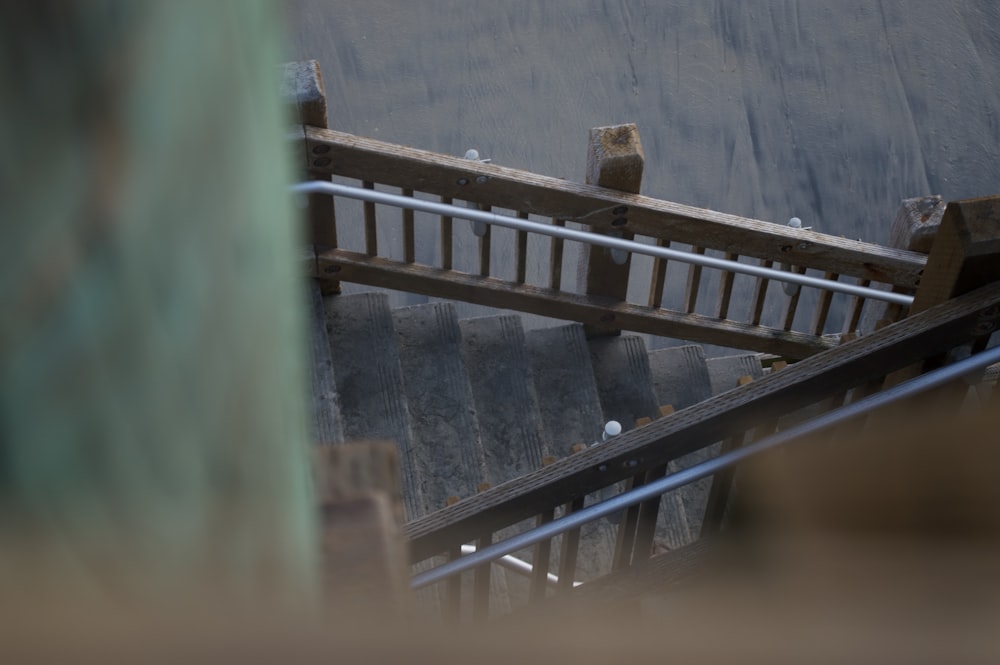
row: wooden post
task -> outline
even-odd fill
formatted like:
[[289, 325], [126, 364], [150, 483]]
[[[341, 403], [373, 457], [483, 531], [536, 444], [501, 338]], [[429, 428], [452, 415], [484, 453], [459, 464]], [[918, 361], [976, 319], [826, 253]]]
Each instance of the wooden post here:
[[[296, 123], [301, 126], [328, 127], [326, 95], [318, 62], [314, 60], [285, 63], [283, 72], [282, 95]], [[315, 252], [337, 247], [336, 223], [333, 197], [323, 194], [309, 194], [307, 220], [308, 238]], [[315, 146], [316, 154], [306, 154], [302, 164], [307, 180], [332, 180], [330, 176], [319, 170], [330, 163], [330, 158], [325, 155], [324, 149], [329, 150], [327, 146]], [[324, 279], [322, 285], [324, 294], [340, 293], [340, 282]]]
[[[639, 193], [644, 165], [644, 156], [636, 124], [629, 124], [594, 128], [590, 130], [586, 183], [632, 193]], [[627, 294], [631, 255], [626, 255], [623, 263], [617, 263], [610, 249], [582, 245], [578, 270], [578, 289], [588, 295], [602, 296], [624, 301]], [[631, 240], [633, 236], [628, 227], [628, 206], [620, 206], [611, 212], [604, 223], [591, 227], [594, 232], [617, 236]], [[620, 330], [612, 327], [587, 325], [586, 329], [588, 337], [619, 334]]]
[[[937, 235], [947, 206], [940, 196], [925, 196], [902, 200], [890, 230], [890, 247], [928, 254]], [[880, 321], [887, 320], [895, 321], [899, 319], [901, 312], [900, 306], [876, 301], [868, 301], [859, 328], [865, 335], [876, 329]]]
[[317, 487], [322, 514], [324, 587], [328, 610], [336, 617], [356, 617], [360, 614], [374, 618], [403, 617], [410, 607], [408, 554], [401, 532], [403, 517], [403, 500], [396, 447], [391, 441], [356, 443], [315, 448]]
[[[910, 310], [911, 315], [919, 313], [953, 298], [1000, 279], [1000, 195], [947, 203], [919, 286]], [[900, 370], [887, 377], [884, 387], [890, 387], [922, 373], [923, 369], [940, 363], [942, 359], [930, 359], [924, 363]]]

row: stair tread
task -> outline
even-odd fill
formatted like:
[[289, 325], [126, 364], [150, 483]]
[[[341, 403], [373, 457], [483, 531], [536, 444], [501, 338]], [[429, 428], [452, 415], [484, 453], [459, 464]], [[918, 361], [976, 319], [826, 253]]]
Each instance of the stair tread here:
[[520, 318], [514, 314], [461, 320], [459, 324], [462, 335], [462, 355], [467, 370], [479, 424], [488, 481], [497, 484], [535, 470], [541, 466], [543, 457], [550, 454], [543, 438], [541, 419]]
[[403, 384], [397, 344], [387, 297], [382, 293], [369, 292], [359, 294], [330, 296], [323, 299], [331, 356], [336, 366], [335, 378], [343, 423], [344, 437], [349, 440], [390, 440], [395, 442], [399, 451], [404, 497], [408, 518], [412, 519], [424, 513], [413, 454], [413, 435], [410, 429], [408, 411], [405, 397], [398, 387]]
[[753, 353], [747, 353], [720, 357], [709, 358], [706, 363], [711, 381], [713, 396], [738, 387], [738, 380], [743, 376], [751, 376], [755, 381], [763, 377], [763, 370], [757, 354]]
[[478, 485], [486, 479], [485, 466], [471, 389], [461, 353], [461, 336], [454, 307], [449, 303], [432, 303], [394, 309], [392, 313], [403, 376], [402, 382], [409, 409], [411, 429], [419, 445], [415, 452], [421, 480], [421, 490], [428, 512], [444, 507], [449, 496], [467, 497], [476, 493]]

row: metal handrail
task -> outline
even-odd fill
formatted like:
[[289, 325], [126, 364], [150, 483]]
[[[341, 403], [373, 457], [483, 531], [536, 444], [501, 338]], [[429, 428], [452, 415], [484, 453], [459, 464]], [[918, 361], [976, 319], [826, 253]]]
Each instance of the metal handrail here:
[[611, 236], [540, 223], [484, 211], [357, 187], [322, 181], [310, 181], [291, 185], [291, 191], [299, 194], [321, 193], [494, 225], [643, 255], [763, 278], [770, 280], [806, 286], [910, 307], [914, 296], [835, 281], [698, 254], [693, 254], [668, 248], [649, 245]]
[[411, 588], [420, 588], [466, 570], [487, 564], [504, 555], [530, 546], [647, 500], [657, 498], [667, 492], [727, 469], [744, 460], [765, 451], [797, 440], [849, 419], [867, 414], [876, 409], [965, 377], [1000, 361], [1000, 347], [995, 347], [913, 379], [843, 407], [833, 410], [768, 437], [580, 510], [472, 553], [416, 575], [411, 579]]
[[[533, 573], [533, 564], [507, 554], [495, 560], [497, 564], [514, 572], [530, 577]], [[463, 555], [467, 555], [477, 552], [477, 546], [470, 544], [465, 544], [461, 546], [461, 551]], [[559, 581], [559, 577], [552, 573], [547, 573], [546, 578], [548, 585], [554, 587], [558, 586]], [[583, 583], [577, 581], [573, 581], [573, 587], [579, 586]]]

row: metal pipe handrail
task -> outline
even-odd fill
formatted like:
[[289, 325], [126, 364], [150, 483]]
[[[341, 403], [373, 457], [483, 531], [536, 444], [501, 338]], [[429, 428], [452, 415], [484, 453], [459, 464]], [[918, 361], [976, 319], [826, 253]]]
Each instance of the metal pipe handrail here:
[[960, 379], [1000, 361], [1000, 345], [918, 377], [851, 404], [826, 413], [755, 442], [570, 514], [502, 541], [480, 549], [476, 552], [415, 575], [410, 582], [413, 589], [420, 588], [466, 570], [484, 565], [501, 556], [530, 546], [647, 500], [657, 498], [667, 492], [729, 468], [746, 459], [765, 451], [791, 442], [852, 418], [867, 414], [878, 408]]
[[635, 242], [621, 238], [535, 222], [484, 211], [357, 187], [322, 181], [310, 181], [291, 185], [292, 193], [322, 193], [483, 223], [624, 251], [782, 282], [801, 285], [909, 307], [913, 301], [912, 296], [760, 266]]
[[[521, 559], [512, 556], [508, 554], [496, 559], [497, 564], [514, 572], [530, 577], [533, 573], [533, 565]], [[559, 577], [551, 572], [546, 574], [546, 580], [549, 586], [558, 587]], [[465, 544], [461, 546], [461, 551], [463, 555], [467, 555], [477, 552], [477, 546], [470, 544]], [[583, 583], [577, 581], [573, 581], [573, 587], [579, 586]]]

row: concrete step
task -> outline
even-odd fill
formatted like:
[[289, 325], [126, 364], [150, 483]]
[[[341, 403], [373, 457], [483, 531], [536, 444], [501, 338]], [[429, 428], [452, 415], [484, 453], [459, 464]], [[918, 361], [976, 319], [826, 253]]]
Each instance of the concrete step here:
[[[603, 428], [604, 420], [591, 362], [590, 352], [582, 325], [573, 324], [558, 327], [530, 330], [525, 333], [526, 347], [534, 381], [544, 433], [553, 456], [564, 457], [570, 454], [574, 444], [591, 444], [598, 438]], [[584, 526], [581, 532], [580, 551], [583, 555], [578, 563], [577, 580], [593, 579], [609, 572], [614, 552], [615, 532], [605, 519]], [[559, 540], [553, 543], [551, 566], [553, 570], [558, 570]], [[590, 497], [591, 502], [598, 497]]]
[[309, 300], [309, 317], [308, 322], [309, 338], [311, 387], [310, 417], [311, 424], [310, 431], [312, 442], [320, 444], [335, 444], [344, 442], [343, 424], [336, 384], [333, 361], [321, 288], [317, 280], [309, 280], [308, 290]]
[[[631, 335], [622, 335], [618, 337], [597, 338], [590, 341], [591, 358], [606, 420], [619, 420], [625, 432], [634, 428], [636, 420], [643, 418], [657, 418], [660, 404], [654, 391], [649, 356], [643, 338]], [[672, 549], [688, 542], [692, 539], [691, 529], [684, 502], [678, 492], [671, 492], [662, 497], [655, 540], [658, 549]], [[668, 466], [668, 472], [676, 470], [676, 463]]]
[[386, 294], [370, 292], [353, 295], [327, 296], [323, 301], [331, 356], [335, 369], [335, 379], [342, 419], [343, 433], [346, 440], [390, 440], [395, 442], [399, 451], [403, 490], [407, 519], [413, 519], [426, 512], [419, 485], [420, 473], [414, 454], [414, 437], [410, 428], [407, 402], [400, 388], [403, 382], [397, 341]]
[[392, 313], [402, 372], [402, 385], [408, 403], [412, 433], [416, 442], [416, 465], [421, 483], [421, 491], [427, 513], [443, 508], [450, 496], [467, 497], [476, 493], [478, 485], [485, 481], [486, 475], [483, 453], [471, 389], [461, 353], [461, 335], [454, 307], [448, 302], [397, 308]]
[[712, 388], [712, 394], [716, 395], [738, 387], [740, 378], [744, 376], [750, 376], [754, 381], [763, 377], [764, 373], [757, 354], [751, 353], [746, 353], [721, 357], [711, 358], [706, 361]]
[[[649, 359], [653, 388], [658, 403], [662, 405], [672, 405], [677, 411], [712, 397], [712, 384], [702, 348], [696, 344], [661, 349], [650, 352]], [[688, 485], [673, 493], [674, 497], [665, 496], [660, 508], [671, 507], [678, 512], [682, 511], [686, 520], [665, 523], [659, 531], [669, 549], [674, 550], [685, 546], [698, 539], [711, 485], [710, 477]], [[672, 473], [694, 465], [718, 454], [718, 444], [683, 457], [669, 464], [668, 471]]]
[[590, 444], [600, 435], [604, 422], [587, 344], [582, 326], [578, 324], [533, 330], [525, 333], [525, 342], [539, 406], [544, 434], [553, 455], [563, 457], [569, 455], [574, 444], [581, 443]]
[[486, 480], [495, 485], [538, 469], [549, 452], [544, 437], [541, 419], [520, 317], [512, 315], [467, 319], [459, 322], [462, 335], [462, 357], [468, 374], [478, 420], [486, 467]]

